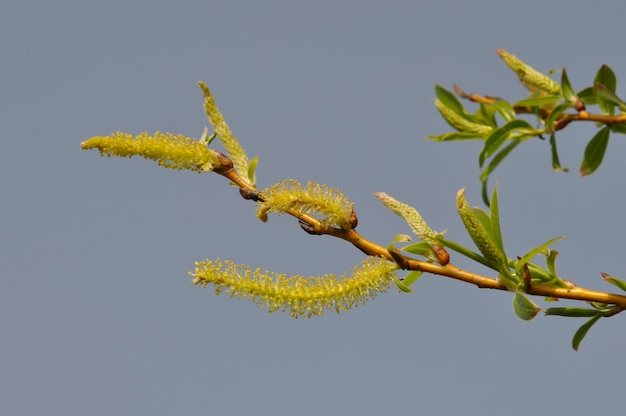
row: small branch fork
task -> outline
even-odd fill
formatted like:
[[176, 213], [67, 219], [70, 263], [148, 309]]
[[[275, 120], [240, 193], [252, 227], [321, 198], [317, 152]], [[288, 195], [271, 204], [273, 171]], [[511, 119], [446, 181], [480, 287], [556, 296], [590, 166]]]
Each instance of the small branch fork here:
[[[329, 226], [312, 216], [291, 210], [288, 214], [298, 219], [301, 228], [306, 232], [313, 235], [329, 235], [349, 242], [367, 255], [381, 257], [397, 263], [401, 269], [420, 271], [448, 277], [474, 285], [482, 289], [491, 289], [509, 291], [505, 285], [492, 278], [463, 270], [447, 262], [443, 265], [426, 262], [404, 256], [398, 251], [391, 252], [384, 247], [365, 238], [352, 228], [348, 230]], [[626, 296], [596, 291], [574, 286], [567, 288], [558, 288], [537, 284], [531, 284], [529, 279], [525, 279], [527, 294], [557, 298], [612, 304], [618, 306], [619, 310], [626, 309]], [[242, 197], [248, 200], [263, 201], [263, 194], [255, 187], [239, 176], [228, 157], [216, 151], [221, 165], [213, 171], [228, 179], [238, 186]]]
[[[574, 114], [565, 113], [560, 115], [555, 121], [553, 129], [555, 131], [561, 130], [574, 121], [588, 121], [600, 123], [606, 125], [622, 124], [626, 123], [626, 114], [622, 114], [613, 116], [589, 113], [586, 111], [584, 103], [578, 101], [575, 106], [578, 113]], [[473, 93], [467, 93], [461, 89], [457, 84], [453, 85], [454, 90], [458, 96], [467, 100], [488, 105], [500, 100], [500, 98], [489, 96], [483, 96]], [[523, 106], [512, 106], [516, 114], [532, 114], [533, 110], [529, 107]], [[543, 120], [547, 119], [550, 114], [550, 110], [540, 109], [540, 115]]]

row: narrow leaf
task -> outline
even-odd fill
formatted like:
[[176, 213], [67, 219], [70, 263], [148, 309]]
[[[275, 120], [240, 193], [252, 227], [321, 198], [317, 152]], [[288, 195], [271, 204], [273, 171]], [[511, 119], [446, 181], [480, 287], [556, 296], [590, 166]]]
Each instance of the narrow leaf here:
[[602, 273], [604, 280], [613, 285], [624, 291], [626, 291], [626, 281], [613, 277], [605, 273]]
[[569, 102], [573, 104], [577, 98], [574, 92], [567, 75], [565, 67], [562, 69], [561, 86], [561, 92], [564, 98]]
[[575, 351], [577, 351], [581, 342], [584, 338], [591, 327], [602, 317], [602, 313], [597, 313], [597, 314], [580, 327], [576, 332], [572, 340], [572, 346]]
[[596, 134], [589, 142], [586, 147], [583, 161], [580, 167], [580, 176], [586, 176], [594, 172], [601, 164], [608, 144], [610, 133], [610, 126], [606, 126], [601, 129]]
[[436, 136], [427, 136], [428, 139], [440, 142], [447, 141], [472, 140], [484, 140], [485, 136], [477, 133], [467, 132], [451, 132], [440, 135]]
[[497, 186], [495, 186], [491, 197], [490, 212], [491, 234], [494, 242], [503, 253], [506, 251], [504, 251], [499, 215], [499, 210], [498, 199]]
[[481, 255], [455, 242], [441, 238], [437, 241], [442, 245], [478, 263], [482, 264], [487, 267], [491, 267], [486, 259]]
[[514, 104], [515, 106], [524, 107], [536, 107], [544, 105], [553, 103], [561, 100], [561, 97], [557, 95], [551, 95], [549, 96], [537, 97], [525, 99], [519, 101]]
[[452, 92], [439, 85], [435, 85], [435, 91], [438, 99], [445, 105], [461, 116], [465, 116], [466, 113], [462, 104]]
[[602, 65], [596, 74], [594, 81], [594, 94], [597, 102], [603, 114], [610, 115], [614, 115], [614, 105], [606, 101], [605, 100], [596, 86], [600, 83], [604, 88], [610, 92], [615, 93], [616, 89], [616, 79], [615, 75], [609, 66], [606, 65]]
[[422, 271], [410, 271], [406, 276], [403, 281], [403, 284], [407, 287], [411, 286], [413, 283], [419, 279], [423, 273]]
[[517, 129], [533, 129], [531, 125], [524, 120], [516, 119], [493, 131], [491, 135], [487, 139], [479, 157], [479, 166], [481, 167], [486, 159], [492, 156], [511, 135], [512, 132]]
[[487, 183], [489, 176], [504, 159], [515, 147], [521, 143], [521, 139], [513, 139], [511, 142], [493, 157], [485, 169], [481, 172], [480, 179], [482, 183], [482, 192], [483, 200], [488, 207], [489, 205], [489, 200], [487, 192]]
[[517, 273], [521, 273], [524, 266], [534, 257], [539, 254], [543, 253], [548, 254], [548, 247], [555, 242], [564, 239], [564, 237], [557, 237], [551, 239], [547, 241], [543, 244], [532, 249], [523, 256], [520, 260], [516, 262], [515, 268]]
[[583, 308], [571, 307], [557, 307], [553, 308], [549, 308], [544, 311], [545, 316], [553, 316], [576, 317], [593, 317], [597, 315], [598, 311], [594, 309]]
[[562, 167], [560, 163], [558, 154], [556, 141], [554, 132], [550, 136], [550, 140], [552, 159], [552, 164], [553, 170], [558, 171], [568, 172], [570, 170], [566, 167]]

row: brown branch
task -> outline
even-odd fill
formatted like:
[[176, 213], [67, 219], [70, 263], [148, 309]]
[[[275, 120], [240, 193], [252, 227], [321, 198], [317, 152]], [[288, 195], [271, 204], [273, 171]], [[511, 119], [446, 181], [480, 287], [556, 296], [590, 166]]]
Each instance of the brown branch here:
[[[346, 230], [329, 226], [312, 216], [291, 209], [288, 214], [298, 219], [302, 227], [307, 233], [319, 235], [327, 235], [345, 240], [351, 243], [365, 254], [371, 256], [378, 256], [397, 263], [402, 269], [418, 271], [444, 276], [475, 285], [479, 288], [509, 291], [507, 287], [496, 279], [463, 270], [450, 263], [440, 265], [414, 259], [403, 255], [398, 251], [391, 252], [384, 247], [373, 242], [363, 237], [354, 229]], [[626, 310], [626, 296], [604, 292], [595, 291], [575, 286], [564, 288], [560, 288], [535, 283], [527, 285], [526, 293], [530, 295], [612, 304]], [[244, 195], [256, 195], [258, 200], [263, 200], [263, 194], [255, 187], [240, 177], [233, 168], [215, 172], [229, 179], [240, 187], [240, 191], [244, 199], [250, 199]]]

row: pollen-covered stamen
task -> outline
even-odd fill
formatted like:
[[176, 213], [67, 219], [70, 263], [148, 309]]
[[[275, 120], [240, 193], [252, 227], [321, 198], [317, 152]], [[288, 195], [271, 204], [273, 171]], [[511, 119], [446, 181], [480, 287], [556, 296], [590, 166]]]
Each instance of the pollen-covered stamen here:
[[265, 271], [259, 269], [253, 270], [247, 266], [235, 264], [227, 260], [223, 264], [220, 260], [197, 262], [195, 272], [189, 274], [193, 276], [192, 283], [205, 287], [210, 284], [214, 285], [216, 295], [225, 292], [235, 297], [249, 300], [262, 306], [271, 311], [287, 311], [293, 317], [308, 317], [322, 315], [324, 311], [340, 313], [376, 297], [379, 292], [385, 292], [394, 280], [396, 265], [379, 257], [368, 257], [358, 266], [353, 268], [352, 273], [338, 276], [332, 274], [316, 277], [291, 276]]
[[93, 137], [81, 143], [81, 149], [98, 149], [101, 155], [125, 157], [139, 156], [156, 161], [163, 167], [180, 170], [186, 169], [198, 172], [211, 171], [221, 165], [214, 151], [206, 148], [204, 144], [182, 135], [176, 135], [168, 133], [155, 132], [152, 136], [147, 131], [136, 136], [125, 133], [118, 132], [107, 136], [99, 136]]
[[257, 204], [257, 217], [265, 222], [269, 213], [279, 214], [296, 212], [314, 216], [326, 225], [349, 230], [356, 226], [356, 218], [354, 212], [354, 204], [338, 190], [322, 185], [310, 182], [305, 186], [292, 178], [279, 183], [262, 192], [263, 200]]

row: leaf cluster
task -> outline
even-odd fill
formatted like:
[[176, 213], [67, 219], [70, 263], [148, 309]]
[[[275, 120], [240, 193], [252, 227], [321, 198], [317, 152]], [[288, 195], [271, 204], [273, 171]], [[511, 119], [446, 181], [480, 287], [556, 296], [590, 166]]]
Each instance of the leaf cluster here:
[[[436, 99], [435, 105], [445, 120], [455, 131], [428, 137], [435, 141], [483, 140], [484, 144], [478, 158], [484, 203], [489, 204], [487, 183], [491, 174], [514, 149], [524, 141], [549, 137], [552, 167], [556, 171], [569, 171], [560, 162], [557, 146], [557, 133], [574, 121], [591, 121], [596, 123], [598, 130], [588, 141], [579, 169], [581, 176], [590, 175], [599, 168], [603, 160], [611, 134], [626, 134], [626, 103], [616, 95], [617, 78], [609, 66], [603, 64], [595, 75], [592, 85], [576, 91], [571, 84], [564, 67], [561, 71], [560, 84], [556, 84], [546, 75], [540, 73], [505, 51], [497, 50], [501, 57], [519, 77], [520, 81], [528, 91], [528, 96], [515, 101], [510, 101], [500, 98], [466, 93], [455, 85], [456, 95], [442, 86], [435, 86]], [[457, 96], [477, 103], [478, 109], [473, 113], [467, 110]], [[596, 107], [598, 112], [590, 112], [589, 107]]]

